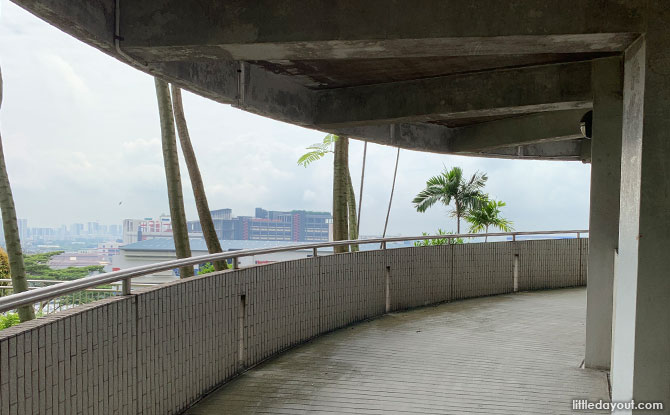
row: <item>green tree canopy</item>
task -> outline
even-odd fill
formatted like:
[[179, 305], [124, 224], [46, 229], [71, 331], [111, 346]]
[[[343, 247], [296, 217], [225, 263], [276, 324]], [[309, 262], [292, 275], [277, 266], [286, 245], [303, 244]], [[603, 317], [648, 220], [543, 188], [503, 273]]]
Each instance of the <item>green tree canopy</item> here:
[[0, 248], [0, 279], [9, 279], [10, 277], [10, 268], [8, 255], [6, 251], [4, 249]]
[[[489, 199], [488, 195], [480, 197], [481, 201], [476, 208], [470, 209], [467, 213], [466, 220], [470, 225], [470, 233], [478, 233], [482, 231], [488, 233], [489, 227], [496, 228], [504, 232], [509, 232], [513, 230], [512, 223], [510, 220], [506, 219], [501, 216], [501, 208], [507, 205], [503, 202]], [[487, 241], [487, 235], [484, 240]]]
[[104, 272], [104, 267], [101, 265], [78, 267], [70, 267], [62, 269], [53, 269], [48, 265], [48, 261], [53, 257], [64, 252], [62, 251], [51, 251], [53, 252], [42, 253], [30, 255], [26, 255], [24, 258], [26, 273], [29, 279], [44, 279], [68, 281], [85, 277], [95, 272]]
[[450, 214], [457, 219], [457, 233], [460, 233], [460, 221], [466, 214], [468, 209], [477, 208], [481, 200], [482, 190], [488, 178], [484, 173], [476, 172], [467, 180], [463, 175], [463, 170], [459, 167], [454, 167], [450, 169], [445, 168], [441, 174], [431, 177], [426, 183], [426, 188], [420, 191], [413, 200], [414, 206], [418, 212], [424, 212], [435, 204], [439, 202], [448, 207], [453, 202], [454, 206]]

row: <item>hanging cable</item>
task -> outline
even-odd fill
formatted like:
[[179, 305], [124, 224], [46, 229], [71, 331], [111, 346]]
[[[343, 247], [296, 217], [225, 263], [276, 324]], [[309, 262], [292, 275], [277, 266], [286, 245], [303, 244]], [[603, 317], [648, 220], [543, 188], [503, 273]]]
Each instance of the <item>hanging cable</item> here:
[[357, 229], [356, 234], [359, 239], [360, 237], [360, 222], [361, 214], [362, 200], [364, 180], [366, 161], [366, 157], [368, 141], [364, 141], [364, 145], [363, 160], [362, 164], [361, 181], [359, 193], [359, 202], [357, 218]]
[[395, 165], [393, 180], [391, 192], [389, 202], [386, 218], [382, 238], [385, 238], [387, 229], [390, 213], [393, 197], [397, 174], [398, 165], [400, 152], [400, 147], [398, 147]]

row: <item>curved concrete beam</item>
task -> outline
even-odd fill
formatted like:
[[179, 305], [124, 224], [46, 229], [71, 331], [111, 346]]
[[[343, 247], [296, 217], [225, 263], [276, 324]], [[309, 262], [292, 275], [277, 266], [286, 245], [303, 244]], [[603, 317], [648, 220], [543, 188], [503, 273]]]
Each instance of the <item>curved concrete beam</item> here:
[[471, 73], [400, 82], [318, 91], [318, 105], [315, 123], [316, 127], [322, 129], [339, 128], [370, 124], [409, 122], [420, 122], [453, 118], [466, 118], [522, 114], [546, 111], [591, 108], [591, 62], [577, 62]]
[[584, 111], [580, 110], [573, 110], [530, 115], [494, 121], [457, 128], [449, 128], [438, 125], [421, 123], [415, 124], [396, 124], [354, 127], [327, 131], [377, 143], [411, 150], [485, 157], [524, 159], [580, 160], [588, 161], [590, 157], [590, 141], [582, 139], [579, 126], [579, 122]]
[[532, 53], [561, 53], [622, 51], [634, 40], [642, 25], [641, 1], [609, 1], [605, 8], [601, 0], [573, 0], [568, 7], [561, 1], [531, 0], [504, 1], [494, 0], [422, 0], [419, 7], [414, 1], [361, 0], [340, 0], [336, 2], [319, 0], [232, 0], [222, 1], [142, 0], [122, 7], [122, 30], [128, 50], [147, 59], [174, 60], [209, 58], [243, 60], [344, 59]]

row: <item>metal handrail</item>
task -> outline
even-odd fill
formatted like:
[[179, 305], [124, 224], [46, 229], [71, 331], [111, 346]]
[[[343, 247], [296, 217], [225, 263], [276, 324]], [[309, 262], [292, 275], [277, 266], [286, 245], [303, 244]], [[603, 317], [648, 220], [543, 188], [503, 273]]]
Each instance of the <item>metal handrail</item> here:
[[173, 260], [90, 276], [49, 286], [10, 295], [0, 298], [0, 312], [12, 310], [25, 305], [29, 305], [71, 293], [119, 281], [123, 282], [123, 295], [131, 295], [130, 279], [141, 276], [185, 266], [191, 266], [203, 263], [224, 260], [233, 259], [234, 269], [238, 269], [238, 258], [242, 257], [307, 249], [312, 249], [316, 257], [318, 248], [354, 245], [373, 244], [381, 244], [382, 249], [386, 249], [387, 243], [436, 239], [446, 239], [509, 236], [515, 241], [517, 236], [534, 235], [576, 234], [578, 238], [589, 230], [564, 230], [560, 231], [541, 231], [465, 234], [429, 235], [406, 237], [393, 237], [300, 244], [269, 248], [263, 248], [231, 251]]
[[[49, 283], [61, 283], [65, 281], [61, 280], [56, 280], [36, 279], [28, 279], [27, 282], [32, 283], [30, 282]], [[7, 282], [12, 282], [12, 280], [10, 279], [0, 279], [0, 283]]]

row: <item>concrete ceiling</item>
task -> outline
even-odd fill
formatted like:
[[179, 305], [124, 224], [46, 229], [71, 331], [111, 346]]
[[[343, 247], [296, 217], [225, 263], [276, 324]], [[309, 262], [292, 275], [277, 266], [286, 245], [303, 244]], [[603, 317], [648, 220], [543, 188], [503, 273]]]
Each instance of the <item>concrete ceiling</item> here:
[[[644, 1], [618, 0], [580, 0], [569, 3], [540, 0], [422, 0], [335, 0], [224, 0], [147, 0], [140, 2], [105, 0], [11, 0], [41, 18], [126, 63], [199, 94], [262, 115], [303, 126], [416, 150], [496, 157], [589, 161], [589, 142], [580, 137], [579, 120], [592, 106], [590, 60], [619, 54], [644, 31]], [[117, 16], [120, 36], [119, 48], [114, 44]]]
[[483, 71], [568, 62], [584, 61], [613, 55], [613, 52], [597, 52], [593, 53], [571, 53], [492, 55], [458, 56], [438, 56], [361, 59], [282, 60], [268, 61], [251, 61], [249, 62], [277, 74], [289, 76], [309, 89], [325, 89], [360, 86], [414, 80]]

